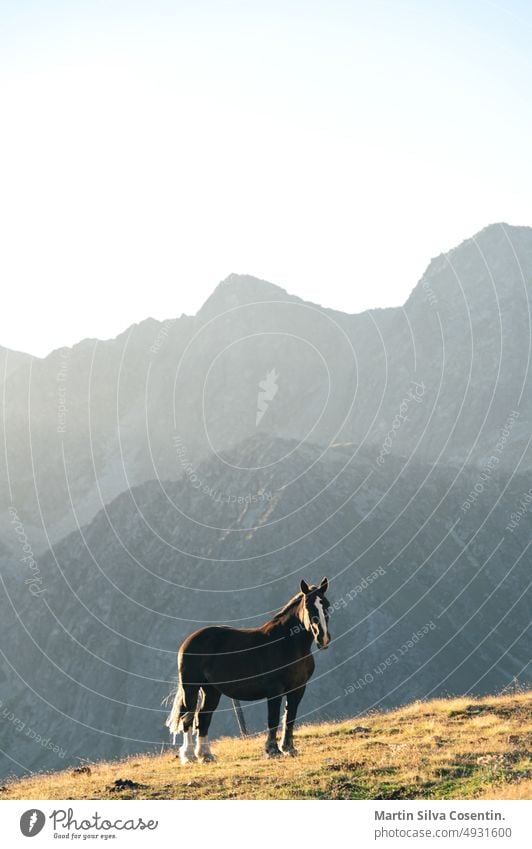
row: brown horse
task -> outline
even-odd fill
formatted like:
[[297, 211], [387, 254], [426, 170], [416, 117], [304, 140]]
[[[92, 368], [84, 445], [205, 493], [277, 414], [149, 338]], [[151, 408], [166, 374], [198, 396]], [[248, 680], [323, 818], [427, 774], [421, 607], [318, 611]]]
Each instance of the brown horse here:
[[[298, 707], [315, 666], [311, 651], [312, 641], [322, 650], [329, 646], [328, 611], [330, 604], [324, 596], [329, 584], [326, 577], [318, 587], [301, 580], [301, 592], [296, 595], [269, 621], [260, 627], [252, 629], [239, 629], [223, 626], [211, 626], [200, 629], [186, 638], [178, 652], [178, 687], [171, 712], [166, 723], [174, 737], [182, 730], [184, 737], [180, 752], [181, 763], [187, 763], [194, 760], [210, 761], [214, 759], [209, 747], [208, 732], [212, 717], [222, 695], [235, 699], [251, 701], [266, 699], [268, 704], [268, 735], [264, 752], [269, 757], [297, 754], [293, 741], [293, 728]], [[282, 698], [286, 696], [281, 750], [276, 743]], [[198, 731], [195, 750], [192, 735], [194, 726]]]

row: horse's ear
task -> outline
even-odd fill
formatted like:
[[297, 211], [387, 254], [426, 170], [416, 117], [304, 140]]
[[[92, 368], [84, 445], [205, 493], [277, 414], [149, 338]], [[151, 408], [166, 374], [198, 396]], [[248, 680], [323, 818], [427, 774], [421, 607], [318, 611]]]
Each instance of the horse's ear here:
[[300, 583], [301, 591], [304, 595], [307, 595], [310, 591], [310, 590], [309, 586], [305, 580], [301, 580], [301, 585]]
[[327, 577], [323, 577], [319, 589], [320, 592], [324, 593], [326, 592], [328, 588], [329, 582]]

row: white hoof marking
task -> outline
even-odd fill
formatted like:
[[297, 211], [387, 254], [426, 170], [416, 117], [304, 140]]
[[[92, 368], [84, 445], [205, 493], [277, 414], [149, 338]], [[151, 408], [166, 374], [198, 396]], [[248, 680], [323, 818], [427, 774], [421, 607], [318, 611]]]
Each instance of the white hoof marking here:
[[195, 750], [195, 754], [198, 759], [205, 762], [211, 762], [215, 760], [215, 758], [210, 749], [209, 741], [208, 740], [208, 736], [202, 737], [198, 736]]
[[194, 750], [193, 738], [192, 731], [188, 731], [183, 733], [183, 745], [180, 747], [179, 752], [181, 763], [184, 765], [188, 763], [196, 761], [196, 756]]

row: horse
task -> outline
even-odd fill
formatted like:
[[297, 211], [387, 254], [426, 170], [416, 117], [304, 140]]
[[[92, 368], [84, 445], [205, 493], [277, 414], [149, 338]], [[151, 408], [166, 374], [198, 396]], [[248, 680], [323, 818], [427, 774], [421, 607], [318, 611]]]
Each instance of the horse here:
[[[180, 646], [177, 657], [178, 686], [172, 708], [166, 722], [175, 742], [177, 733], [183, 732], [183, 743], [179, 750], [182, 765], [198, 760], [206, 763], [215, 760], [209, 746], [208, 733], [212, 717], [222, 696], [245, 701], [268, 700], [268, 733], [265, 745], [265, 755], [270, 758], [298, 755], [293, 740], [293, 728], [298, 707], [304, 694], [306, 685], [316, 668], [311, 649], [313, 641], [320, 650], [328, 648], [331, 640], [328, 625], [330, 603], [325, 596], [329, 584], [325, 576], [319, 586], [309, 585], [305, 580], [301, 581], [300, 590], [273, 618], [258, 628], [242, 629], [219, 625], [205, 627], [189, 635]], [[280, 749], [277, 740], [282, 697], [286, 698]], [[197, 728], [197, 739], [194, 747], [193, 732]]]

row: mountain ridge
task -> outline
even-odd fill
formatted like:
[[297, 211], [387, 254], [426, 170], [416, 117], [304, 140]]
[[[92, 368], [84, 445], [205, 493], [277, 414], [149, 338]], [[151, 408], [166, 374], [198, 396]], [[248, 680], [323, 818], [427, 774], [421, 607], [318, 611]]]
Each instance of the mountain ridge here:
[[[36, 549], [49, 546], [40, 526], [45, 524], [52, 542], [87, 520], [122, 490], [157, 476], [178, 477], [182, 470], [172, 441], [179, 435], [191, 463], [236, 445], [256, 431], [255, 410], [259, 383], [275, 364], [281, 388], [258, 427], [279, 438], [311, 439], [319, 444], [342, 441], [373, 444], [378, 451], [413, 381], [426, 388], [419, 404], [408, 403], [408, 425], [394, 431], [391, 450], [405, 456], [414, 449], [430, 462], [481, 462], [490, 450], [512, 409], [522, 406], [500, 462], [515, 464], [526, 447], [529, 412], [530, 309], [521, 274], [532, 276], [532, 228], [517, 228], [518, 264], [499, 224], [482, 230], [482, 242], [494, 237], [493, 270], [500, 292], [500, 298], [471, 239], [456, 249], [464, 265], [453, 270], [445, 258], [421, 279], [403, 307], [344, 314], [302, 301], [279, 287], [246, 275], [231, 275], [217, 287], [197, 315], [159, 321], [148, 318], [104, 342], [86, 340], [70, 348], [60, 348], [43, 359], [22, 358], [3, 384], [5, 453], [0, 456], [0, 470], [11, 482], [11, 492], [0, 492], [0, 505], [13, 500], [36, 535]], [[10, 542], [0, 515], [0, 535], [5, 546]], [[441, 418], [441, 428], [431, 426], [435, 414]]]
[[338, 308], [330, 307], [291, 293], [279, 285], [247, 273], [232, 272], [217, 284], [212, 292], [194, 314], [183, 314], [160, 319], [149, 316], [129, 325], [114, 336], [106, 338], [94, 337], [85, 337], [72, 345], [60, 345], [42, 357], [20, 351], [13, 350], [0, 345], [0, 354], [6, 351], [39, 360], [45, 360], [60, 351], [71, 350], [80, 345], [99, 343], [103, 344], [117, 341], [134, 328], [152, 323], [160, 329], [163, 325], [185, 319], [192, 319], [201, 315], [211, 300], [221, 295], [235, 297], [240, 293], [243, 297], [242, 303], [256, 303], [257, 301], [250, 301], [245, 290], [246, 281], [255, 291], [251, 294], [274, 295], [276, 301], [286, 297], [292, 301], [308, 304], [321, 310], [343, 315], [351, 318], [372, 312], [394, 311], [405, 307], [413, 294], [427, 276], [431, 275], [435, 269], [465, 248], [472, 246], [476, 248], [487, 238], [501, 231], [507, 235], [509, 230], [513, 235], [526, 236], [532, 240], [532, 227], [527, 225], [511, 225], [505, 222], [495, 222], [484, 227], [474, 235], [430, 259], [424, 273], [415, 285], [410, 294], [401, 305], [386, 307], [372, 307], [358, 312], [350, 313]]

